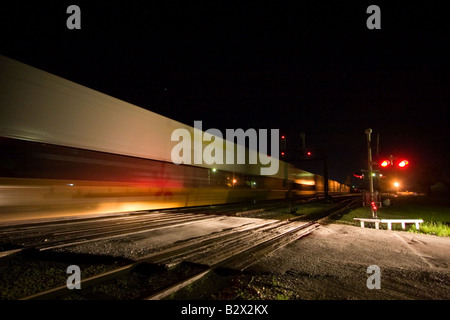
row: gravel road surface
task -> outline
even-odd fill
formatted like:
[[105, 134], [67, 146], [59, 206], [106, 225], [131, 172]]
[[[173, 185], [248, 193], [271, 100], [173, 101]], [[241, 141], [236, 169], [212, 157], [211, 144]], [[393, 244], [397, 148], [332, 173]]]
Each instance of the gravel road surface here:
[[[247, 277], [252, 276], [253, 280], [250, 286], [263, 298], [275, 298], [272, 291], [268, 289], [271, 284], [276, 286], [278, 294], [290, 299], [440, 299], [450, 299], [450, 238], [396, 231], [379, 230], [336, 224], [324, 225], [307, 237], [292, 243], [266, 257], [251, 267], [247, 272]], [[374, 265], [379, 267], [379, 289], [368, 289], [368, 283], [372, 288], [376, 283], [375, 272], [367, 268]], [[264, 292], [269, 294], [264, 297]]]

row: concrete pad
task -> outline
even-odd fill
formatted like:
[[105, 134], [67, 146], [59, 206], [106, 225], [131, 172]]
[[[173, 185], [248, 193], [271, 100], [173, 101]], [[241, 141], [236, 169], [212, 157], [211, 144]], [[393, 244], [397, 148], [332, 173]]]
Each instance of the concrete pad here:
[[[254, 286], [267, 287], [269, 282], [274, 278], [292, 299], [439, 299], [450, 299], [450, 238], [396, 231], [370, 229], [338, 224], [330, 224], [320, 228], [307, 237], [286, 246], [263, 259], [248, 270], [250, 275], [255, 277]], [[368, 272], [370, 266], [378, 266], [380, 271], [380, 289], [370, 289], [367, 284], [373, 271]]]

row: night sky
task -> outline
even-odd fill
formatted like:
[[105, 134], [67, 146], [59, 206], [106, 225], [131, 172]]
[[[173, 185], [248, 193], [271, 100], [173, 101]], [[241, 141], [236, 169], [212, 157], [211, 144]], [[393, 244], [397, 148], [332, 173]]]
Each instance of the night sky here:
[[[436, 179], [450, 179], [449, 163], [450, 153], [449, 127], [450, 21], [444, 2], [376, 1], [291, 1], [131, 1], [57, 1], [51, 2], [39, 1], [0, 5], [0, 53], [4, 55], [192, 126], [195, 120], [203, 120], [203, 130], [210, 128], [226, 129], [249, 128], [279, 129], [288, 139], [288, 147], [299, 147], [300, 132], [306, 132], [306, 146], [327, 149], [329, 157], [329, 178], [343, 182], [354, 172], [366, 167], [366, 128], [373, 128], [373, 141], [379, 133], [380, 153], [403, 156], [410, 160], [411, 181], [429, 173]], [[66, 27], [67, 7], [75, 3], [81, 8], [81, 30], [70, 30]], [[381, 10], [381, 30], [369, 30], [366, 26], [367, 6], [377, 4]], [[321, 164], [310, 162], [299, 166], [321, 174]]]

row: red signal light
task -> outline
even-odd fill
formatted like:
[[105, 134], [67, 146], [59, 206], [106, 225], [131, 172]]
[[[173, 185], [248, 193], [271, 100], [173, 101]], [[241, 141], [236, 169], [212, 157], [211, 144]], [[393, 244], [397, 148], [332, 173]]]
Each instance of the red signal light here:
[[363, 175], [361, 175], [358, 173], [353, 173], [353, 176], [360, 179], [363, 179]]
[[282, 134], [281, 139], [285, 139], [285, 136], [283, 135]]
[[383, 167], [388, 167], [386, 166], [390, 165], [390, 161], [388, 160], [384, 160], [379, 164]]
[[308, 151], [307, 154], [307, 156], [311, 156], [312, 155], [311, 151]]
[[372, 208], [375, 212], [377, 209], [378, 209], [375, 202], [373, 201], [371, 202]]
[[284, 156], [285, 154], [285, 152], [281, 152], [281, 155]]
[[406, 160], [402, 160], [402, 161], [398, 163], [398, 166], [401, 168], [407, 167], [406, 166], [410, 163]]

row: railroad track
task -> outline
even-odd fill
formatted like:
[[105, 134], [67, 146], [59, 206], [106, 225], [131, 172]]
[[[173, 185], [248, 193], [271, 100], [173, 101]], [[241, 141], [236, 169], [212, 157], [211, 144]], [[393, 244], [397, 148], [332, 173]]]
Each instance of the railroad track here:
[[152, 212], [141, 212], [133, 214], [129, 214], [113, 217], [107, 217], [91, 219], [84, 219], [76, 221], [56, 221], [52, 222], [0, 227], [0, 243], [7, 243], [9, 247], [16, 247], [20, 249], [6, 250], [0, 253], [0, 257], [23, 250], [31, 249], [37, 249], [41, 251], [70, 246], [118, 237], [124, 237], [128, 235], [142, 233], [209, 220], [210, 219], [217, 219], [217, 216], [201, 214], [183, 214]]
[[[157, 266], [164, 268], [172, 269], [183, 264], [194, 267], [195, 271], [187, 277], [169, 284], [142, 298], [151, 300], [163, 298], [212, 271], [220, 267], [234, 269], [238, 266], [239, 270], [243, 270], [254, 262], [256, 257], [265, 252], [272, 251], [277, 248], [311, 232], [319, 226], [317, 223], [306, 223], [281, 221], [275, 222], [271, 221], [261, 225], [247, 229], [243, 227], [238, 231], [214, 235], [206, 239], [196, 239], [169, 248], [161, 252], [155, 253], [134, 263], [82, 280], [80, 287], [84, 288], [113, 279], [130, 277], [133, 272], [140, 272], [140, 267]], [[43, 299], [53, 299], [66, 296], [72, 292], [65, 286], [62, 286], [23, 298], [24, 300]]]
[[[337, 204], [311, 221], [302, 221], [301, 217], [288, 221], [262, 220], [261, 224], [245, 225], [231, 230], [227, 230], [199, 238], [194, 238], [153, 253], [139, 260], [121, 267], [81, 280], [81, 286], [84, 291], [91, 287], [100, 285], [120, 279], [123, 283], [141, 273], [143, 269], [151, 272], [145, 272], [148, 278], [165, 277], [173, 270], [178, 270], [168, 278], [175, 278], [168, 282], [161, 283], [149, 290], [145, 290], [138, 294], [138, 299], [147, 299], [151, 300], [162, 299], [182, 288], [200, 279], [207, 274], [219, 268], [242, 271], [258, 260], [262, 256], [266, 255], [291, 242], [307, 235], [319, 227], [320, 223], [324, 223], [333, 215], [346, 210], [354, 205], [354, 201], [348, 199]], [[22, 298], [26, 300], [63, 298], [72, 294], [73, 290], [68, 290], [66, 285], [48, 290]], [[218, 216], [211, 215], [201, 216], [201, 219], [214, 219]], [[56, 240], [51, 243], [52, 247], [61, 246]], [[44, 247], [40, 250], [45, 250], [51, 247]], [[111, 231], [106, 229], [105, 234]], [[180, 275], [180, 269], [184, 269]], [[122, 223], [127, 220], [123, 218]], [[160, 269], [155, 269], [158, 265]]]
[[209, 219], [217, 219], [217, 215], [245, 216], [250, 212], [256, 212], [261, 213], [297, 205], [301, 203], [309, 202], [309, 199], [292, 202], [277, 200], [267, 201], [258, 203], [230, 204], [224, 205], [189, 208], [172, 209], [155, 211], [141, 211], [110, 216], [103, 216], [91, 218], [81, 218], [73, 220], [56, 220], [52, 221], [0, 226], [0, 244], [7, 244], [8, 250], [0, 251], [0, 257], [31, 248], [43, 251], [97, 241], [157, 230], [199, 222]]

